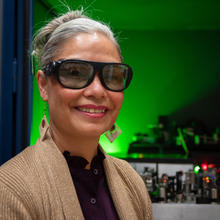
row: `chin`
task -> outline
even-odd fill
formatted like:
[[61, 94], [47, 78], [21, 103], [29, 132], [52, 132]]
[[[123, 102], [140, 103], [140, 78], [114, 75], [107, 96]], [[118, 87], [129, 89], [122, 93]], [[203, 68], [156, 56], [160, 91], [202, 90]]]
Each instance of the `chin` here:
[[93, 129], [91, 129], [84, 133], [86, 135], [84, 136], [96, 137], [100, 137], [104, 132], [105, 134], [106, 130], [101, 129], [103, 130]]
[[[108, 130], [106, 127], [104, 128], [100, 126], [96, 125], [88, 125], [88, 124], [83, 126], [79, 127], [81, 126], [78, 127], [76, 132], [81, 136], [88, 137], [92, 137], [96, 138], [100, 136]], [[76, 129], [71, 129], [74, 130]]]

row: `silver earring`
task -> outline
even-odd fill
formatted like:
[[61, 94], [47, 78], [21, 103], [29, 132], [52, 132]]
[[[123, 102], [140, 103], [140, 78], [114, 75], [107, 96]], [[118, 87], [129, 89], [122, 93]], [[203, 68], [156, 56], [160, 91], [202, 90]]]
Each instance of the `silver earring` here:
[[111, 143], [122, 133], [122, 131], [116, 123], [114, 123], [113, 127], [108, 131], [105, 133], [105, 135]]

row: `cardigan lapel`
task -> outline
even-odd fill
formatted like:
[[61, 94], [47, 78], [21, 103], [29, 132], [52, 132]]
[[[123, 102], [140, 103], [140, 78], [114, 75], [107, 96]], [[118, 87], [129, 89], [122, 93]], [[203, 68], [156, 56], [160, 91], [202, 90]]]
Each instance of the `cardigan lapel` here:
[[48, 178], [54, 181], [55, 189], [59, 196], [65, 218], [67, 220], [77, 219], [78, 220], [82, 220], [84, 219], [76, 192], [69, 170], [68, 166], [65, 159], [60, 151], [54, 142], [50, 134], [48, 124], [44, 122], [44, 128], [41, 124], [40, 131], [41, 135], [39, 144], [41, 148], [41, 158], [48, 168]]
[[114, 165], [110, 156], [106, 155], [106, 159], [104, 161], [104, 165], [107, 181], [112, 198], [115, 205], [115, 207], [119, 216], [121, 220], [126, 220], [130, 219], [135, 220], [139, 218], [134, 216], [136, 216], [136, 215], [132, 205], [132, 200], [127, 189], [127, 188], [122, 180], [123, 180], [123, 178], [117, 171], [115, 165]]

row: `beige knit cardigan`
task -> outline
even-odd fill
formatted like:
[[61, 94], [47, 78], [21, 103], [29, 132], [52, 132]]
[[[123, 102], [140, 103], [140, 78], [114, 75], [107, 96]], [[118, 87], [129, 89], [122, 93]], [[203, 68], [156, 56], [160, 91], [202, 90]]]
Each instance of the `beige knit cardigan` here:
[[[0, 168], [0, 220], [58, 220], [82, 220], [84, 219], [71, 176], [68, 166], [65, 159], [51, 138], [47, 122], [45, 127], [40, 127], [41, 135], [37, 142], [34, 146], [28, 147], [22, 152], [4, 164]], [[152, 209], [150, 200], [143, 181], [133, 168], [125, 161], [117, 159], [105, 154], [104, 167], [109, 188], [112, 198], [118, 214], [121, 220], [152, 220]], [[90, 219], [95, 219], [95, 217]]]

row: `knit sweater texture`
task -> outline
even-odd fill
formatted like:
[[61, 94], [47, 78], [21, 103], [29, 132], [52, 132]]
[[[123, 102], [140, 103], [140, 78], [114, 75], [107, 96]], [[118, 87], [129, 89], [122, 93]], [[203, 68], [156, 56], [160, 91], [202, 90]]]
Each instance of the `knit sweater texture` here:
[[[36, 144], [33, 146], [28, 147], [19, 154], [4, 164], [0, 168], [0, 220], [82, 220], [84, 219], [74, 186], [66, 160], [54, 142], [49, 131], [49, 125], [46, 123], [45, 127], [40, 126], [40, 131], [41, 135]], [[106, 157], [103, 162], [109, 189], [120, 220], [152, 220], [152, 206], [144, 182], [136, 172], [126, 161], [115, 158], [108, 155], [104, 152]], [[95, 216], [90, 219], [95, 219]]]

